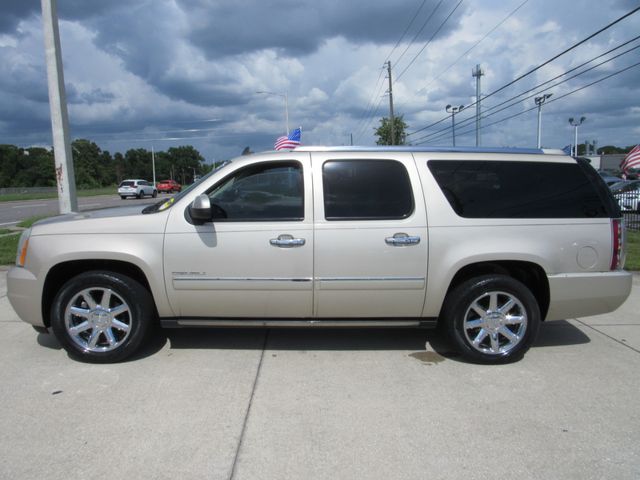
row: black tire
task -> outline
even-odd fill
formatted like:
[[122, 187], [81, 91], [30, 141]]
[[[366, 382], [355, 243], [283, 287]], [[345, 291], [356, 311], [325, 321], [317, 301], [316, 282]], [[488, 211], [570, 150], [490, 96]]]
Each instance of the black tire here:
[[[51, 307], [51, 327], [58, 340], [72, 358], [91, 363], [111, 363], [121, 361], [135, 353], [145, 338], [155, 317], [155, 310], [151, 294], [137, 281], [123, 274], [106, 271], [89, 271], [76, 276], [66, 282], [57, 294]], [[109, 291], [108, 306], [101, 305], [106, 291]], [[76, 313], [71, 312], [72, 307]], [[76, 331], [70, 331], [75, 327]]]
[[153, 190], [152, 197], [155, 198], [156, 198], [158, 194], [157, 190]]
[[126, 196], [122, 196], [121, 194], [121, 199], [124, 200], [126, 200], [127, 197]]
[[537, 337], [541, 320], [539, 305], [531, 292], [524, 284], [509, 276], [495, 274], [476, 277], [464, 282], [456, 287], [447, 295], [441, 317], [448, 336], [453, 345], [465, 359], [478, 363], [493, 364], [506, 363], [519, 360], [530, 347]]
[[138, 199], [142, 199], [144, 195], [144, 193], [141, 189], [141, 191], [137, 193], [136, 198]]

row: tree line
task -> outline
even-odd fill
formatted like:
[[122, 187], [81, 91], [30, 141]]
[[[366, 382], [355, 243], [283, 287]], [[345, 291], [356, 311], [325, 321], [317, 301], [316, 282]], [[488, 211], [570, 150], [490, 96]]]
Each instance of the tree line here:
[[[98, 145], [86, 139], [77, 139], [72, 142], [72, 148], [76, 185], [78, 189], [88, 189], [118, 185], [123, 179], [134, 178], [153, 180], [152, 152], [143, 148], [131, 149], [122, 154], [118, 152], [112, 155], [109, 151], [102, 151]], [[55, 167], [53, 150], [40, 147], [21, 148], [13, 145], [0, 145], [0, 187], [43, 187], [56, 186]], [[212, 166], [205, 164], [205, 158], [192, 146], [179, 146], [163, 151], [154, 152], [155, 162], [156, 180], [173, 179], [186, 185], [194, 181], [194, 176], [200, 176], [211, 170]]]

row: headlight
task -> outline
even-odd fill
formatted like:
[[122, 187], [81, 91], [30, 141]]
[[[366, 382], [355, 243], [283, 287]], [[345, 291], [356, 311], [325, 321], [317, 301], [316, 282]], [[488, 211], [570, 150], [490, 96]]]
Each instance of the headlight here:
[[16, 258], [16, 265], [20, 267], [24, 267], [26, 260], [28, 248], [29, 240], [31, 232], [31, 227], [22, 232], [18, 245], [17, 253]]

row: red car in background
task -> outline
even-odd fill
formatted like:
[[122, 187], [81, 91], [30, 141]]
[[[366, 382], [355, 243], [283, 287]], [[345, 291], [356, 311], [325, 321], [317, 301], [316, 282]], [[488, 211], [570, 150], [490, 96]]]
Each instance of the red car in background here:
[[180, 192], [182, 187], [179, 183], [173, 180], [163, 180], [165, 181], [158, 182], [156, 186], [158, 192], [169, 193]]

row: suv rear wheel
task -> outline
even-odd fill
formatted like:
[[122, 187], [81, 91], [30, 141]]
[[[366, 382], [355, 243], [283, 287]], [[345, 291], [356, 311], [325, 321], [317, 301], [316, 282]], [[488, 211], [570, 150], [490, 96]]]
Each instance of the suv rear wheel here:
[[155, 311], [150, 293], [140, 283], [129, 277], [118, 273], [105, 271], [91, 271], [79, 275], [66, 282], [56, 296], [52, 305], [51, 326], [57, 338], [70, 355], [79, 360], [94, 363], [107, 363], [121, 361], [135, 352], [142, 342], [153, 320]]
[[530, 347], [537, 335], [541, 319], [538, 303], [532, 293], [525, 285], [511, 277], [504, 275], [487, 275], [473, 278], [457, 286], [447, 296], [442, 316], [450, 339], [458, 351], [468, 360], [483, 363], [505, 363], [519, 359]]

